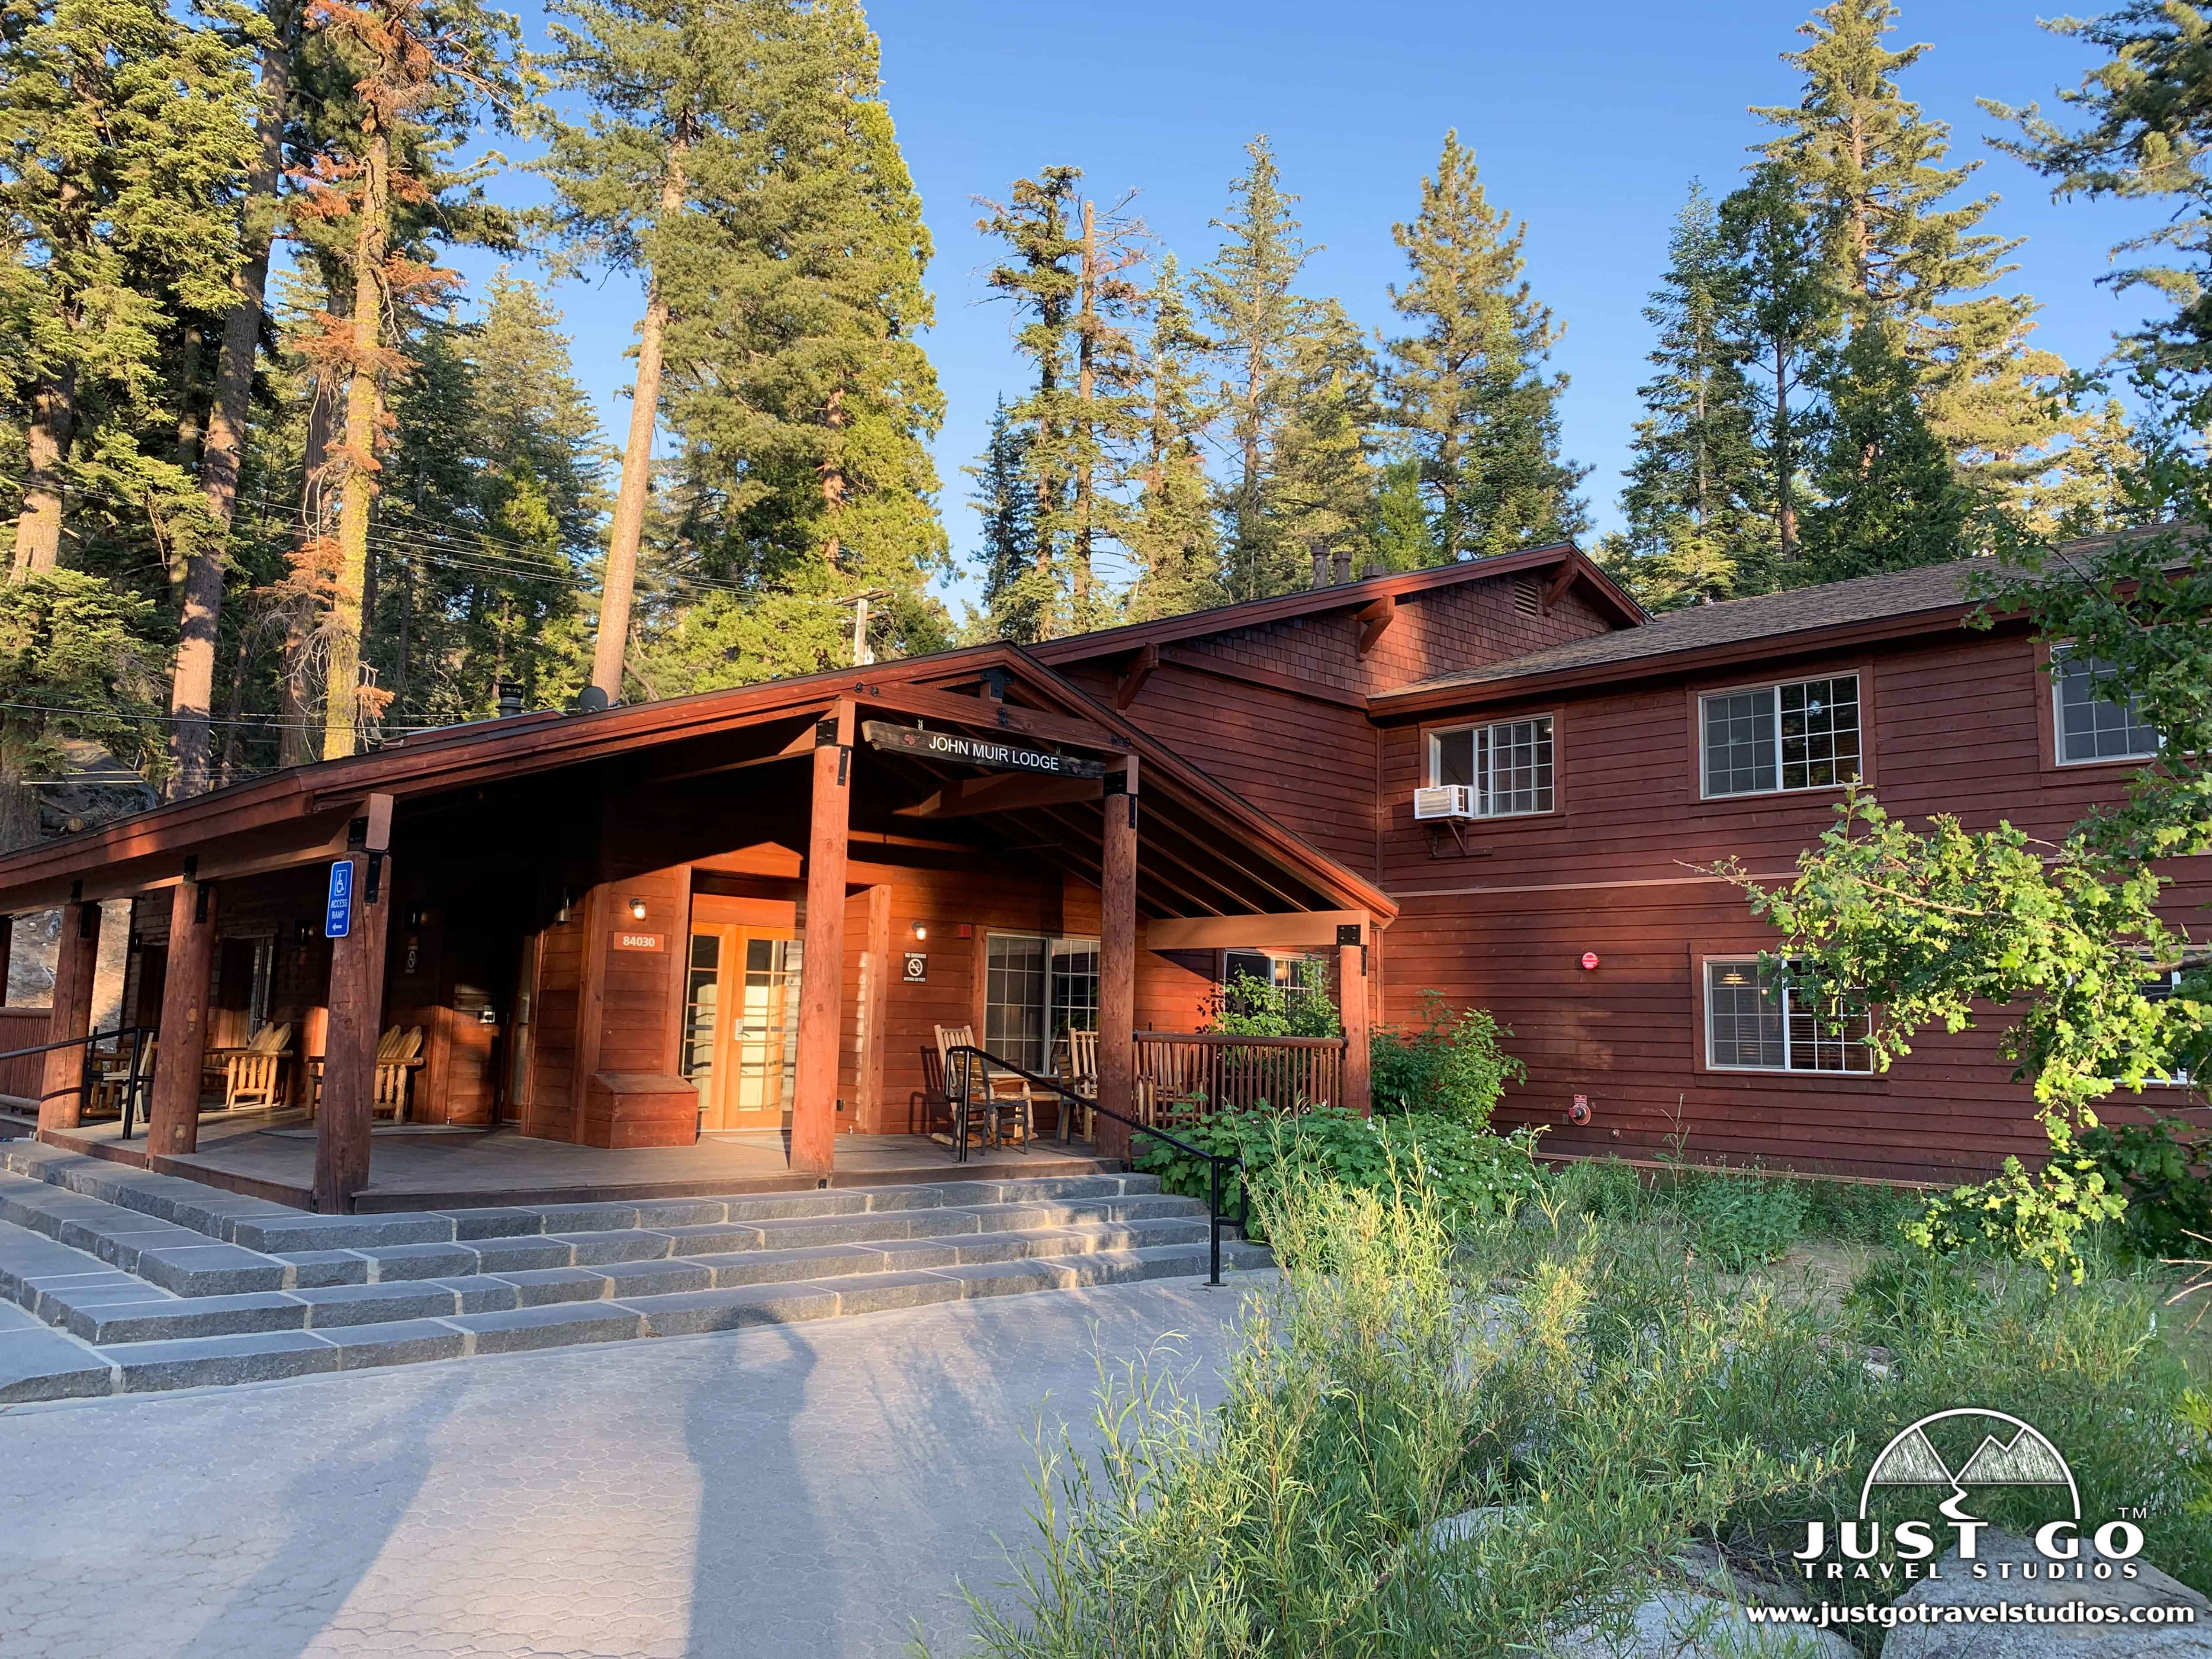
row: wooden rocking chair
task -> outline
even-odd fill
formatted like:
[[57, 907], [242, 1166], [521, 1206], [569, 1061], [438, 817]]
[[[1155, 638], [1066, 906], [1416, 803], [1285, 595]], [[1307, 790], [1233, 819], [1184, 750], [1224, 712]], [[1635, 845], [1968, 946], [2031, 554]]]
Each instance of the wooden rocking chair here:
[[381, 1035], [376, 1056], [373, 1116], [389, 1114], [395, 1123], [404, 1123], [408, 1118], [413, 1073], [422, 1066], [423, 1028], [418, 1025], [404, 1030], [394, 1025]]
[[283, 1103], [284, 1063], [291, 1058], [289, 1045], [293, 1028], [289, 1023], [264, 1024], [244, 1048], [228, 1051], [225, 1056], [225, 1110], [248, 1104], [257, 1104], [272, 1108]]
[[1067, 1067], [1064, 1080], [1070, 1090], [1090, 1104], [1074, 1105], [1064, 1097], [1060, 1100], [1060, 1139], [1064, 1146], [1068, 1142], [1078, 1115], [1082, 1120], [1081, 1139], [1092, 1141], [1096, 1136], [1096, 1102], [1098, 1088], [1098, 1034], [1094, 1030], [1070, 1030], [1066, 1034], [1068, 1048]]
[[[969, 1136], [981, 1127], [987, 1145], [1005, 1145], [1010, 1115], [1025, 1148], [1035, 1139], [1031, 1090], [1026, 1080], [969, 1056], [965, 1061], [980, 1098], [970, 1097]], [[936, 1026], [933, 1030], [948, 1090], [960, 1075], [963, 1061], [951, 1055], [953, 1048], [977, 1046], [971, 1026]]]

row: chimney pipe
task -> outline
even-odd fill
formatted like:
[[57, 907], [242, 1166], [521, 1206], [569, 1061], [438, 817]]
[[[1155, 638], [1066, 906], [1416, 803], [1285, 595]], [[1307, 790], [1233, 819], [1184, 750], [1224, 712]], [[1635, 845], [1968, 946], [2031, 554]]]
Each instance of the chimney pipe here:
[[497, 708], [499, 718], [511, 718], [523, 713], [523, 687], [515, 682], [501, 682], [497, 687]]
[[1317, 544], [1311, 550], [1311, 577], [1310, 586], [1316, 589], [1329, 586], [1329, 555]]
[[1352, 579], [1352, 553], [1349, 549], [1340, 548], [1334, 550], [1333, 555], [1334, 582], [1339, 585], [1348, 583]]

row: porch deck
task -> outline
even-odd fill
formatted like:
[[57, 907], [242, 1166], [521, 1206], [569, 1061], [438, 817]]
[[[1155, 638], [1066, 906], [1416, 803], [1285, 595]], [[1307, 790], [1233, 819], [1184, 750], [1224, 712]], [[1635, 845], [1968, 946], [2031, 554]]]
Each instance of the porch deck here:
[[[606, 1150], [525, 1136], [511, 1127], [485, 1130], [410, 1125], [375, 1128], [370, 1183], [354, 1196], [356, 1213], [555, 1202], [582, 1202], [814, 1189], [817, 1178], [790, 1171], [784, 1134], [710, 1134], [691, 1146]], [[301, 1111], [203, 1112], [195, 1153], [149, 1159], [143, 1128], [124, 1142], [113, 1121], [46, 1133], [50, 1144], [306, 1209], [312, 1207], [315, 1131]], [[1040, 1139], [1032, 1149], [975, 1148], [965, 1164], [956, 1163], [949, 1146], [914, 1134], [842, 1134], [836, 1137], [830, 1187], [1091, 1174], [1122, 1169], [1122, 1162], [1091, 1158], [1086, 1145]]]

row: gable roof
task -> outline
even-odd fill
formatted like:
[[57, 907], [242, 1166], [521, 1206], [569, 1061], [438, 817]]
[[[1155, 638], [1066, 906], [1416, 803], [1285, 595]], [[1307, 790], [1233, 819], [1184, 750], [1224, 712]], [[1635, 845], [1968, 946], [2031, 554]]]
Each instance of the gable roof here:
[[1081, 662], [1176, 641], [1340, 611], [1361, 609], [1380, 599], [1406, 600], [1439, 588], [1571, 563], [1575, 581], [1624, 629], [1639, 628], [1648, 616], [1617, 583], [1570, 541], [1551, 544], [1210, 608], [1158, 620], [1063, 637], [1026, 647], [1030, 654], [1054, 666]]
[[[545, 711], [441, 728], [361, 755], [301, 766], [130, 815], [82, 833], [35, 843], [0, 857], [0, 914], [54, 905], [80, 883], [87, 897], [112, 896], [174, 883], [191, 855], [216, 877], [310, 860], [342, 847], [346, 822], [371, 794], [389, 794], [398, 805], [767, 724], [812, 718], [841, 699], [899, 711], [925, 710], [929, 718], [1138, 755], [1145, 793], [1155, 812], [1169, 809], [1190, 829], [1277, 873], [1276, 890], [1305, 890], [1344, 909], [1365, 909], [1386, 924], [1398, 908], [1389, 896], [1176, 756], [1163, 744], [1012, 646], [994, 644], [581, 714]], [[955, 694], [1000, 669], [1026, 702], [1001, 703]]]
[[1579, 670], [1628, 667], [1723, 646], [1756, 641], [1785, 642], [1791, 637], [1853, 623], [1888, 621], [1925, 614], [1949, 619], [1967, 606], [1969, 575], [1996, 569], [1992, 559], [1971, 559], [1692, 607], [1662, 614], [1642, 628], [1595, 635], [1403, 686], [1370, 697], [1374, 704], [1422, 698], [1457, 689], [1479, 687]]

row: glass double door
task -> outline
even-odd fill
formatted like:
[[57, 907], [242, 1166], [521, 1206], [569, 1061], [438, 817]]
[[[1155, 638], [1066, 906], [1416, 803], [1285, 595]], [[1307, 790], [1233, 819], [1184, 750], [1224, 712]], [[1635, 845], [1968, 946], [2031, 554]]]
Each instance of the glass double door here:
[[791, 904], [701, 896], [696, 901], [688, 943], [684, 1069], [699, 1088], [702, 1131], [787, 1127], [794, 1087], [802, 952]]

